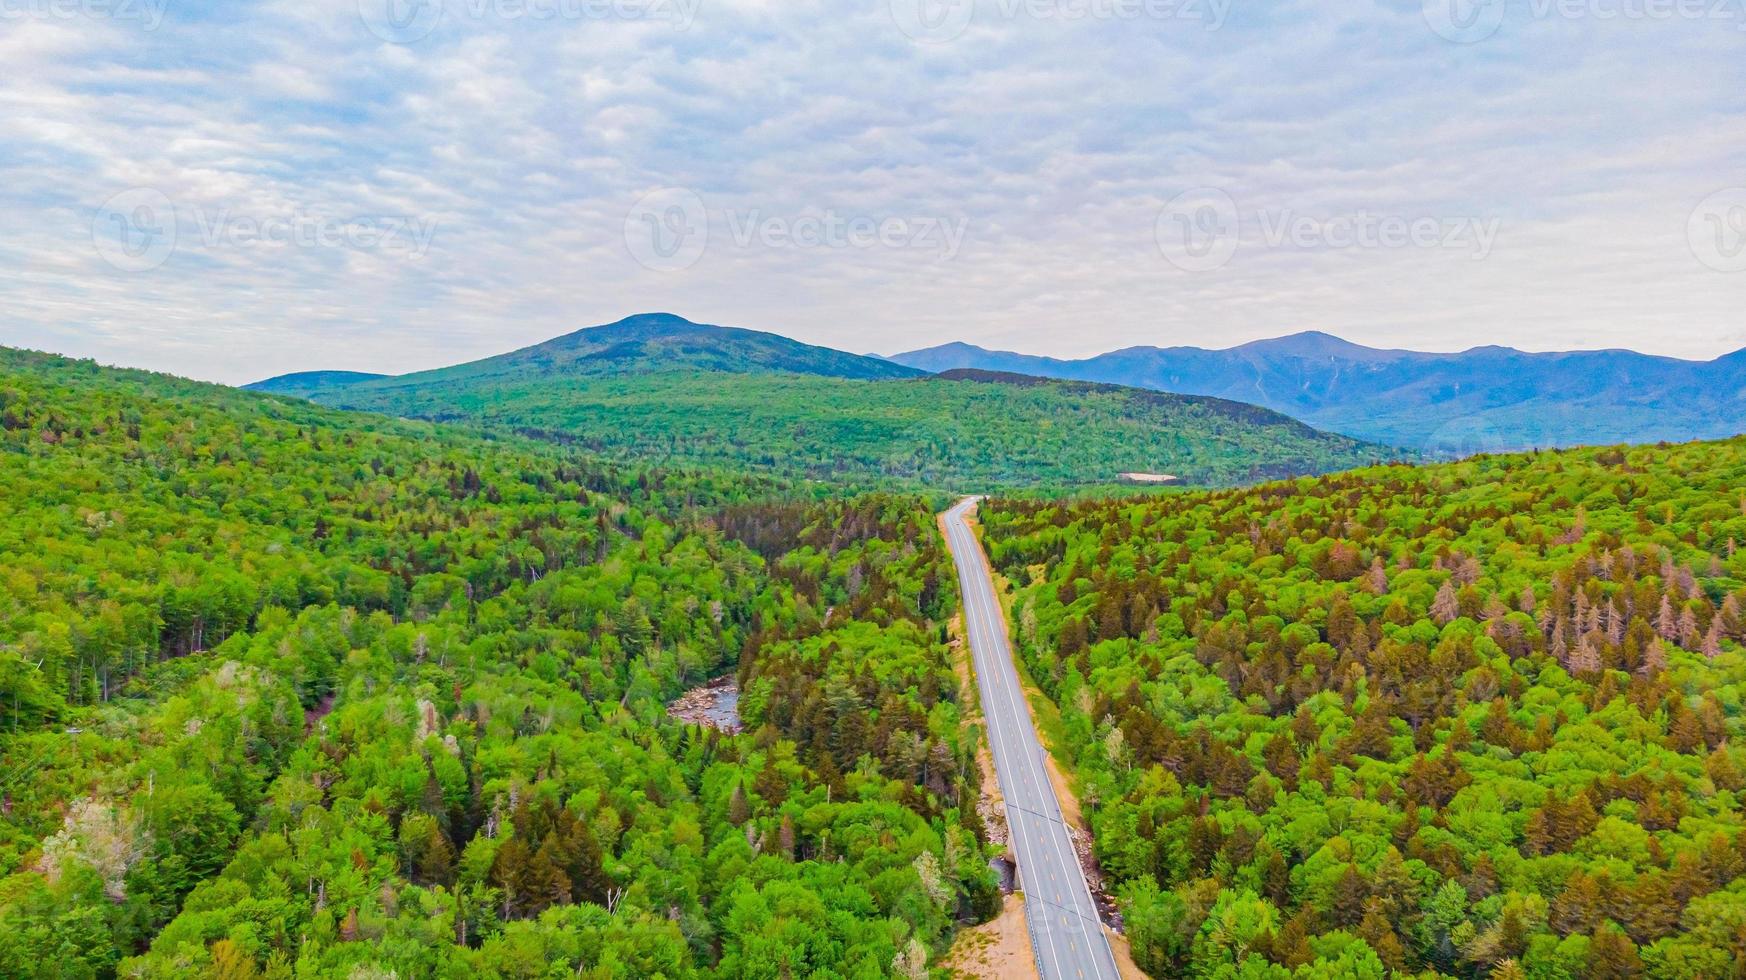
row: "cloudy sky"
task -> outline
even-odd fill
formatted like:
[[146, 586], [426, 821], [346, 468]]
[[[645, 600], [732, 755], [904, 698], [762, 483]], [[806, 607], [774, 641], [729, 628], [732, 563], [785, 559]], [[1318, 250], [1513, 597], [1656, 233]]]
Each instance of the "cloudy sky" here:
[[1618, 346], [1705, 359], [1746, 345], [1746, 0], [735, 0], [0, 0], [0, 341], [233, 383], [304, 368], [404, 371], [484, 356], [639, 311], [664, 310], [859, 351], [893, 352], [952, 340], [1069, 357], [1137, 344], [1221, 346], [1311, 328], [1367, 344], [1450, 350], [1491, 342], [1538, 350]]

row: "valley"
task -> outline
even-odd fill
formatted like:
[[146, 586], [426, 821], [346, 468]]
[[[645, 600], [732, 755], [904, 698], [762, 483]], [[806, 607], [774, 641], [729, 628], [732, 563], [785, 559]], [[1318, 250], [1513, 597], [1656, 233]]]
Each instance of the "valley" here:
[[0, 872], [0, 980], [1746, 980], [1746, 100], [1740, 99], [1746, 2], [930, 0], [819, 3], [674, 0], [0, 0]]
[[[662, 320], [564, 340], [591, 367], [472, 366], [432, 383], [331, 372], [239, 390], [20, 351], [0, 351], [1, 491], [22, 506], [0, 526], [0, 973], [23, 975], [51, 955], [82, 976], [174, 976], [253, 964], [261, 972], [517, 975], [519, 961], [638, 975], [777, 976], [803, 972], [922, 976], [939, 963], [1033, 956], [1041, 976], [1182, 975], [1222, 964], [1256, 976], [1676, 976], [1725, 970], [1746, 848], [1739, 735], [1746, 641], [1746, 448], [1740, 440], [1479, 456], [1453, 463], [1375, 465], [1384, 454], [1247, 405], [981, 371], [854, 378], [855, 356]], [[1100, 923], [1067, 820], [1082, 821], [1123, 934]], [[970, 712], [948, 625], [962, 614], [982, 711]], [[949, 494], [982, 481], [979, 543]], [[1014, 859], [1024, 914], [1009, 908], [993, 860]], [[871, 420], [911, 412], [903, 443]], [[1003, 616], [988, 571], [1015, 587]], [[1020, 668], [1041, 688], [1027, 705]]]

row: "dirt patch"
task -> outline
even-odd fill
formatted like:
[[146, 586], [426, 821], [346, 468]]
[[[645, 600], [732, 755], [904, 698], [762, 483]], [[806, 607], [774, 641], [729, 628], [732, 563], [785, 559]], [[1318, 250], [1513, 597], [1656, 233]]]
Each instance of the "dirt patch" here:
[[337, 694], [330, 692], [323, 697], [316, 705], [305, 711], [305, 735], [313, 734], [318, 724], [333, 710]]
[[939, 964], [951, 977], [981, 980], [1005, 980], [1009, 978], [1038, 977], [1021, 894], [1005, 896], [1002, 912], [988, 923], [961, 930], [949, 951]]
[[1003, 799], [993, 767], [991, 754], [985, 743], [978, 748], [977, 761], [982, 773], [982, 788], [977, 804], [978, 813], [984, 825], [989, 843], [999, 848], [1007, 848], [1010, 842], [1010, 836]]

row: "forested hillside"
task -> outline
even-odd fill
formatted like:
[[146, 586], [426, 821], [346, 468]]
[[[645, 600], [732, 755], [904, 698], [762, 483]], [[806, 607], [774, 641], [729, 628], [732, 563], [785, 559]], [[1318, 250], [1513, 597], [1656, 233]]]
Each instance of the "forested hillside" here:
[[1311, 429], [1282, 415], [1238, 403], [1113, 387], [989, 375], [869, 381], [789, 373], [747, 373], [674, 370], [614, 375], [542, 375], [418, 386], [356, 385], [310, 393], [324, 404], [486, 426], [580, 446], [625, 462], [716, 466], [828, 483], [842, 490], [871, 486], [971, 492], [993, 488], [1111, 484], [1126, 472], [1169, 474], [1192, 483], [1222, 485], [1364, 465], [1399, 456], [1396, 451]]
[[[923, 502], [890, 497], [827, 505], [761, 502], [775, 487], [702, 472], [617, 474], [559, 447], [388, 420], [46, 356], [0, 350], [0, 763], [0, 976], [696, 976], [921, 975], [957, 925], [991, 909], [995, 887], [961, 773], [975, 773], [939, 637], [950, 585]], [[675, 724], [662, 708], [684, 686], [737, 665], [756, 705], [749, 734], [732, 737]]]
[[1746, 729], [1746, 554], [1746, 441], [1488, 458], [1422, 469], [1380, 468], [1230, 492], [1060, 505], [1006, 501], [983, 508], [995, 564], [1016, 582], [1014, 632], [1036, 679], [1060, 705], [1102, 862], [1120, 892], [1137, 961], [1155, 975], [1382, 977], [1386, 971], [1462, 977], [1736, 977], [1746, 949], [1746, 754], [1734, 742]]
[[[919, 377], [926, 372], [881, 359], [813, 345], [768, 332], [698, 323], [670, 313], [635, 314], [610, 324], [588, 327], [515, 351], [457, 365], [380, 379], [370, 387], [379, 391], [463, 387], [488, 381], [525, 381], [533, 377], [623, 375], [653, 371], [698, 370], [727, 373], [787, 373], [862, 380]], [[249, 387], [269, 391], [278, 379], [270, 379]]]

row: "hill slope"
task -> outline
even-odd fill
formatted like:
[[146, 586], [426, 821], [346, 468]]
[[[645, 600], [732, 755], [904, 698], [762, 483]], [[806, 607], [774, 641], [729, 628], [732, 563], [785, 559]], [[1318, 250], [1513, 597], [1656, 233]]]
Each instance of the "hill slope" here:
[[[917, 378], [926, 372], [887, 360], [807, 344], [772, 333], [697, 323], [667, 312], [632, 315], [612, 324], [585, 328], [530, 347], [459, 365], [392, 377], [374, 376], [372, 388], [381, 391], [409, 388], [431, 391], [447, 386], [466, 386], [488, 381], [500, 383], [536, 377], [614, 375], [690, 369], [737, 373], [781, 372], [853, 379]], [[269, 379], [246, 387], [256, 390], [274, 391], [309, 375], [353, 375], [349, 372], [312, 372]]]
[[1691, 362], [1619, 350], [1539, 354], [1488, 346], [1454, 354], [1372, 349], [1313, 332], [1226, 349], [1135, 347], [1080, 360], [1064, 360], [997, 351], [957, 343], [892, 356], [890, 360], [931, 371], [973, 368], [1112, 383], [1253, 402], [1327, 429], [1385, 443], [1462, 456], [1473, 451], [1621, 442], [1682, 441], [1730, 436], [1746, 430], [1746, 350], [1711, 362]]
[[1013, 580], [1017, 648], [1037, 682], [1061, 707], [1062, 757], [1079, 765], [1079, 786], [1104, 803], [1090, 813], [1096, 852], [1122, 904], [1136, 962], [1154, 976], [1724, 976], [1738, 960], [1734, 924], [1746, 920], [1746, 824], [1738, 801], [1746, 786], [1746, 550], [1746, 438], [1726, 442], [1483, 457], [1457, 464], [1373, 469], [1234, 492], [1062, 504], [993, 500], [980, 514], [994, 563]]
[[[0, 348], [0, 688], [0, 977], [291, 976], [489, 976], [525, 959], [538, 975], [741, 976], [804, 933], [810, 970], [837, 976], [882, 976], [900, 956], [944, 948], [964, 911], [987, 918], [1000, 904], [979, 821], [957, 801], [976, 798], [974, 749], [959, 716], [949, 648], [937, 639], [952, 608], [949, 572], [930, 511], [906, 497], [779, 505], [715, 498], [701, 475], [620, 474], [562, 449]], [[738, 660], [751, 735], [707, 734], [667, 719], [663, 702]]]
[[583, 445], [617, 458], [721, 464], [853, 485], [896, 483], [942, 490], [1112, 483], [1124, 472], [1163, 473], [1206, 484], [1229, 484], [1292, 474], [1324, 472], [1392, 457], [1392, 450], [1320, 432], [1271, 411], [1223, 400], [1015, 377], [927, 376], [915, 369], [757, 333], [640, 317], [471, 364], [310, 393], [324, 404], [444, 421], [468, 421]]

